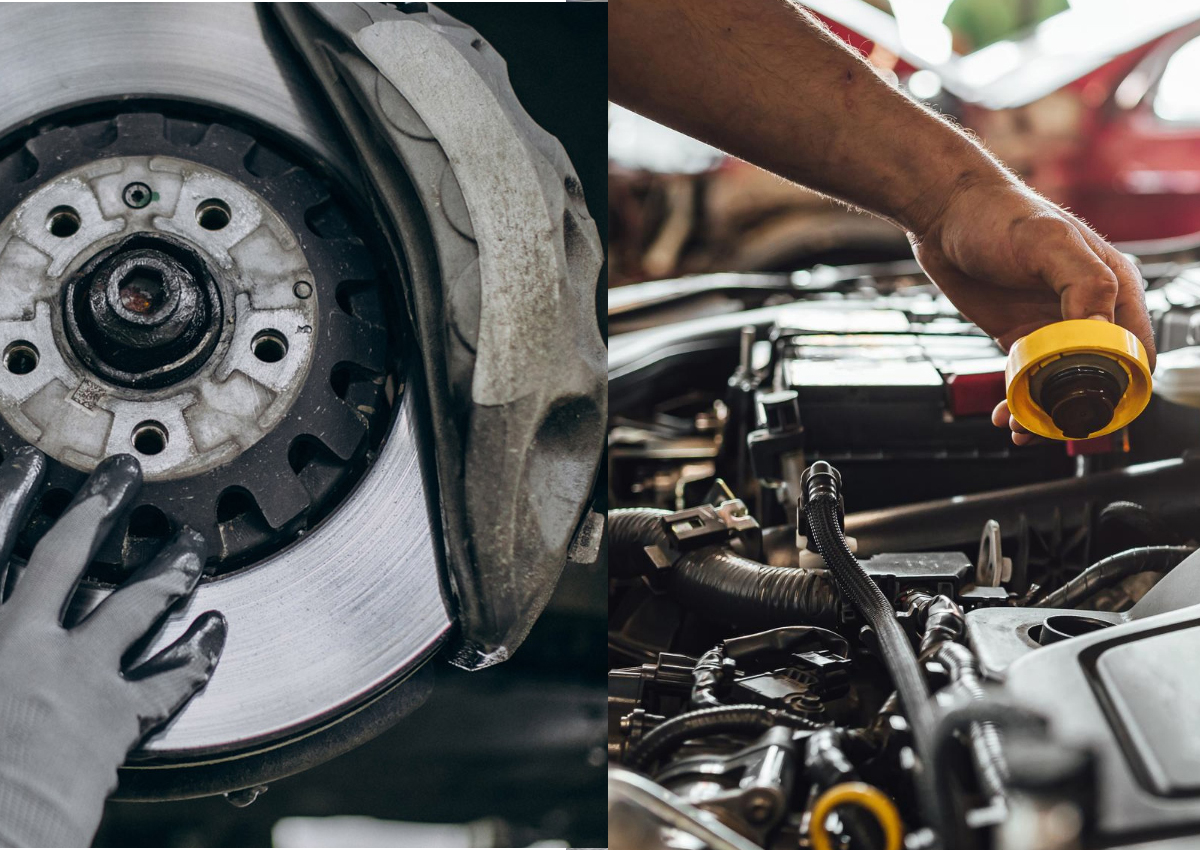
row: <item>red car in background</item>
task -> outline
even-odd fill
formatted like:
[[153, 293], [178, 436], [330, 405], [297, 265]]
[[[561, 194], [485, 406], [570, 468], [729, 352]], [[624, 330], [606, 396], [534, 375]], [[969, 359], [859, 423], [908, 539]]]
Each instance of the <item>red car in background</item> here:
[[[1040, 192], [1073, 210], [1113, 242], [1136, 242], [1194, 236], [1200, 246], [1200, 0], [1083, 0], [1019, 36], [961, 55], [951, 51], [951, 34], [941, 22], [946, 3], [892, 0], [893, 15], [862, 0], [806, 0], [805, 5], [910, 95], [951, 116], [976, 133], [999, 158]], [[623, 128], [644, 119], [625, 115], [612, 119], [610, 141], [611, 284], [713, 271], [783, 271], [817, 264], [894, 259], [907, 253], [907, 242], [889, 224], [845, 209], [739, 161], [715, 155], [707, 166], [691, 140], [679, 141], [674, 161], [665, 129], [645, 134], [642, 149], [662, 145], [659, 156], [640, 157]]]
[[[964, 56], [936, 54], [950, 36], [922, 34], [919, 27], [906, 27], [903, 14], [894, 17], [858, 0], [812, 0], [805, 4], [878, 66], [881, 57], [894, 56], [893, 71], [916, 99], [928, 99], [976, 132], [998, 156], [1038, 190], [1074, 211], [1113, 241], [1132, 241], [1176, 237], [1200, 232], [1200, 2], [1089, 2], [1050, 18], [1019, 38], [994, 43]], [[913, 4], [895, 3], [898, 13]]]

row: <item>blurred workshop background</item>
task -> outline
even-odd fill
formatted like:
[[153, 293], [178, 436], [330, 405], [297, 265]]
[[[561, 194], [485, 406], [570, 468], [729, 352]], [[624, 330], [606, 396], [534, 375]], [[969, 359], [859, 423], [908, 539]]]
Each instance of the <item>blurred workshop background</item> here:
[[[1144, 258], [1160, 253], [1179, 260], [1179, 242], [1145, 246], [1147, 240], [1173, 240], [1200, 231], [1200, 3], [1186, 0], [813, 0], [804, 4], [868, 58], [879, 74], [918, 100], [950, 116], [977, 135], [1004, 163], [1047, 197], [1070, 208], [1108, 238]], [[887, 222], [848, 209], [616, 106], [609, 105], [610, 286], [712, 271], [789, 271], [821, 264], [884, 261], [912, 257], [903, 234]]]

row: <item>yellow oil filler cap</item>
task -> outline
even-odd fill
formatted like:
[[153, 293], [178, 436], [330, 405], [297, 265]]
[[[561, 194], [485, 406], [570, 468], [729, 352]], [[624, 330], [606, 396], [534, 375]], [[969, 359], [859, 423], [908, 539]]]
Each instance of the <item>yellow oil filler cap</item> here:
[[1133, 333], [1113, 323], [1091, 319], [1062, 321], [1039, 329], [1013, 343], [1006, 364], [1006, 395], [1010, 414], [1033, 434], [1061, 440], [1103, 436], [1126, 426], [1143, 411], [1151, 398], [1152, 382], [1145, 348]]

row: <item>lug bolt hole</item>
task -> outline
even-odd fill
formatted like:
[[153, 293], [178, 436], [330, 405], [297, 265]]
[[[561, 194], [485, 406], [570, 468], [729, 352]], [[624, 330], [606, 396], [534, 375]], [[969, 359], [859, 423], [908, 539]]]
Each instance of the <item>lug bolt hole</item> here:
[[77, 233], [80, 228], [81, 222], [79, 214], [75, 209], [69, 206], [60, 206], [51, 210], [47, 218], [46, 227], [52, 235], [61, 238], [67, 238]]
[[287, 339], [278, 331], [270, 329], [259, 332], [253, 339], [252, 346], [254, 355], [262, 362], [271, 363], [278, 362], [283, 359], [287, 352]]
[[210, 231], [219, 231], [228, 225], [231, 219], [231, 212], [229, 206], [219, 199], [211, 198], [201, 202], [197, 207], [196, 216], [198, 224], [203, 228]]
[[39, 354], [35, 345], [22, 339], [12, 343], [5, 349], [3, 358], [5, 366], [9, 372], [18, 375], [24, 375], [30, 373], [37, 367], [39, 360]]
[[138, 453], [145, 455], [156, 455], [160, 453], [166, 448], [168, 439], [168, 432], [162, 424], [152, 421], [144, 421], [135, 427], [132, 433], [131, 441], [134, 448]]

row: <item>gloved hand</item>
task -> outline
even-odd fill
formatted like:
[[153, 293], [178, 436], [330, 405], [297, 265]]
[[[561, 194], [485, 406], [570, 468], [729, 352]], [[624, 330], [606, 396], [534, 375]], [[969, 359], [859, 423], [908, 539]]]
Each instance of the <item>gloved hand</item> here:
[[200, 577], [207, 551], [203, 536], [184, 527], [160, 554], [72, 629], [61, 625], [68, 601], [95, 552], [133, 502], [142, 482], [139, 462], [128, 454], [108, 458], [96, 468], [66, 511], [36, 546], [24, 570], [8, 566], [14, 542], [28, 515], [47, 461], [39, 452], [29, 449], [16, 452], [0, 467], [0, 588], [12, 590], [0, 607], [0, 843], [25, 846], [88, 846], [100, 821], [105, 798], [117, 787], [117, 770], [133, 746], [172, 717], [210, 677], [225, 642], [226, 624], [219, 612], [200, 615], [180, 639], [150, 659], [129, 669], [123, 656], [154, 628], [173, 604], [191, 594]]

